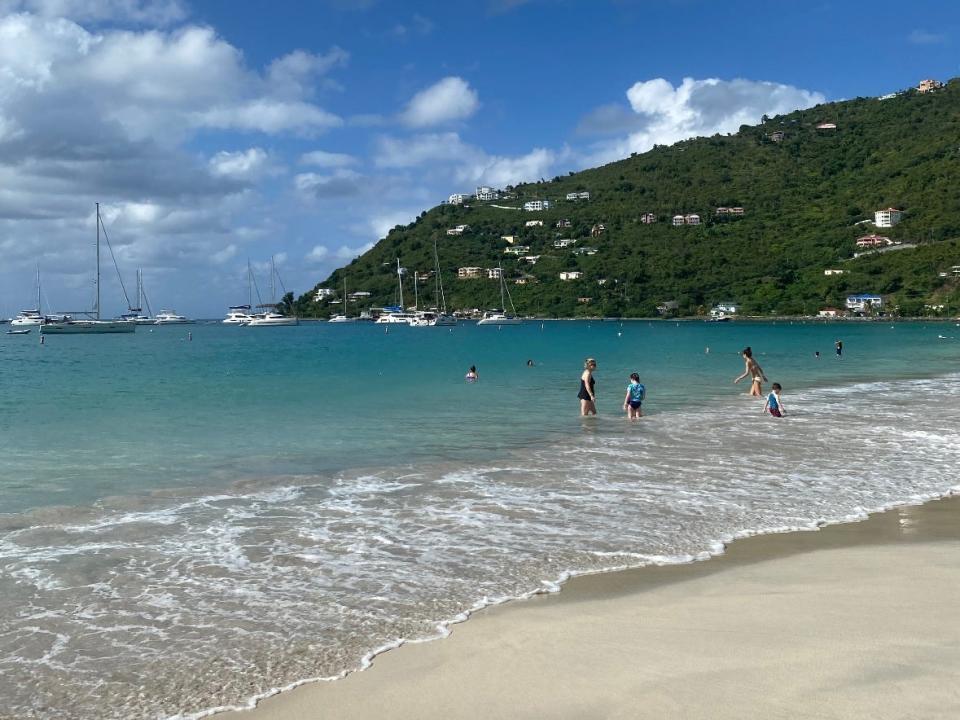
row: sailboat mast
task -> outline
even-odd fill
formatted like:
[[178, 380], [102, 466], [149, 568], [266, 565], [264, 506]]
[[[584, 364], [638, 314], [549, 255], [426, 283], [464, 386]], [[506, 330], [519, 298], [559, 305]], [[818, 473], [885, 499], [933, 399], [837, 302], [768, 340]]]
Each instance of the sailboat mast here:
[[100, 223], [99, 204], [97, 201], [96, 206], [96, 224], [97, 228], [96, 241], [96, 298], [95, 305], [96, 319], [100, 320]]
[[415, 271], [414, 285], [415, 293], [415, 311], [419, 310], [418, 303], [419, 305], [418, 296], [418, 288], [419, 282], [418, 275], [418, 271]]
[[503, 276], [502, 265], [498, 261], [499, 277], [500, 281], [501, 303], [501, 309], [506, 313], [504, 292], [505, 286], [505, 281]]
[[275, 266], [275, 256], [271, 256], [271, 274], [270, 281], [271, 301], [272, 305], [276, 303], [275, 292], [275, 277], [276, 273]]
[[41, 295], [40, 274], [39, 265], [38, 263], [36, 273], [37, 300], [37, 306], [38, 314], [42, 315]]
[[347, 289], [346, 276], [344, 273], [344, 282], [343, 305], [343, 314], [346, 319], [349, 315], [348, 316], [347, 300]]
[[399, 258], [397, 258], [397, 270], [399, 291], [399, 295], [401, 311], [405, 310], [403, 298], [402, 275]]

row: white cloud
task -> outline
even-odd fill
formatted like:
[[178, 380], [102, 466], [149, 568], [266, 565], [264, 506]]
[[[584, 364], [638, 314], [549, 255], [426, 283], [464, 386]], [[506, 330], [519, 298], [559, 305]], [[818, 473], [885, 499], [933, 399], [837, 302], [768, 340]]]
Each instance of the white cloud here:
[[27, 12], [46, 17], [67, 18], [81, 22], [88, 21], [128, 22], [153, 25], [165, 25], [182, 20], [188, 15], [184, 3], [179, 0], [0, 0], [0, 15], [18, 12]]
[[194, 115], [199, 127], [256, 131], [273, 134], [291, 131], [303, 134], [312, 134], [343, 125], [342, 119], [311, 104], [303, 102], [278, 101], [268, 98], [258, 98], [241, 104], [218, 106]]
[[315, 198], [346, 197], [357, 195], [361, 193], [363, 189], [361, 182], [363, 176], [356, 172], [348, 169], [339, 168], [329, 175], [322, 175], [314, 172], [297, 174], [293, 180], [295, 188], [304, 195]]
[[324, 168], [332, 168], [345, 167], [356, 164], [358, 162], [357, 158], [348, 154], [328, 152], [320, 150], [316, 150], [301, 155], [299, 162], [305, 165], [311, 165]]
[[473, 115], [480, 105], [477, 93], [469, 85], [466, 81], [459, 77], [450, 76], [419, 92], [411, 99], [401, 115], [401, 121], [410, 127], [421, 128], [465, 119]]
[[211, 173], [216, 176], [235, 178], [245, 180], [252, 180], [258, 178], [267, 168], [269, 159], [267, 152], [257, 146], [243, 151], [232, 152], [226, 151], [219, 152], [210, 159], [209, 164]]
[[273, 92], [277, 95], [299, 97], [310, 94], [315, 80], [337, 67], [345, 66], [349, 58], [349, 53], [334, 45], [326, 54], [314, 54], [301, 50], [297, 50], [273, 61], [267, 69], [267, 78]]
[[216, 264], [221, 265], [236, 257], [238, 250], [237, 246], [231, 243], [219, 251], [215, 252], [211, 257], [211, 260]]
[[559, 153], [548, 149], [537, 148], [524, 155], [515, 157], [491, 155], [479, 148], [464, 142], [456, 132], [416, 135], [410, 138], [380, 137], [377, 144], [376, 165], [387, 168], [406, 168], [427, 165], [448, 167], [452, 179], [462, 183], [480, 183], [503, 186], [547, 176], [554, 165], [569, 153], [565, 149]]
[[942, 44], [947, 41], [947, 36], [941, 33], [936, 33], [918, 29], [914, 29], [909, 34], [907, 38], [911, 44], [922, 45]]
[[374, 242], [370, 242], [357, 247], [350, 247], [344, 244], [335, 251], [335, 256], [338, 260], [346, 262], [352, 260], [368, 251], [374, 246]]
[[[631, 124], [637, 128], [625, 138], [598, 145], [594, 154], [586, 162], [594, 164], [622, 158], [633, 152], [645, 152], [657, 144], [671, 144], [683, 139], [737, 131], [741, 125], [757, 123], [764, 114], [777, 115], [825, 102], [823, 94], [778, 83], [737, 79], [727, 81], [713, 78], [701, 80], [685, 78], [677, 88], [664, 78], [636, 82], [626, 93], [631, 109], [636, 116]], [[587, 123], [593, 131], [602, 132], [601, 124], [604, 117], [623, 127], [626, 120], [622, 113], [605, 108], [602, 113], [589, 116]]]
[[317, 263], [325, 261], [330, 252], [327, 247], [321, 245], [317, 245], [303, 258], [310, 263]]

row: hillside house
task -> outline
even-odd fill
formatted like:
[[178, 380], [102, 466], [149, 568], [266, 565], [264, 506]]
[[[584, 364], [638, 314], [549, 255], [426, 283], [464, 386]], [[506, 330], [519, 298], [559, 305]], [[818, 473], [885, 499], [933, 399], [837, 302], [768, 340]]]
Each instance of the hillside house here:
[[356, 291], [348, 295], [348, 299], [352, 302], [356, 302], [370, 297], [371, 293], [367, 291]]
[[777, 143], [782, 142], [785, 136], [784, 132], [779, 130], [768, 134], [767, 137], [773, 142]]
[[917, 85], [917, 91], [921, 93], [927, 93], [941, 88], [945, 85], [941, 82], [933, 79], [924, 79]]
[[904, 211], [894, 208], [887, 208], [875, 211], [874, 225], [877, 227], [892, 227], [900, 222]]
[[881, 295], [869, 294], [858, 294], [856, 295], [851, 295], [846, 298], [846, 308], [851, 311], [861, 313], [871, 309], [880, 310], [884, 304]]
[[591, 231], [591, 237], [600, 237], [606, 230], [605, 225], [601, 223], [592, 226]]
[[714, 305], [710, 313], [712, 317], [716, 318], [725, 317], [738, 314], [738, 306], [735, 302], [729, 301], [723, 301], [725, 302], [720, 302]]
[[475, 196], [478, 201], [487, 201], [498, 200], [500, 197], [500, 192], [492, 187], [486, 186], [477, 186]]
[[486, 271], [487, 278], [490, 279], [499, 280], [502, 276], [502, 269], [499, 267], [495, 268], [488, 268]]
[[960, 265], [954, 265], [956, 266], [952, 266], [951, 271], [954, 276], [960, 276]]
[[607, 284], [607, 279], [605, 278], [600, 278], [596, 281], [599, 286], [603, 286]]
[[827, 318], [834, 318], [841, 317], [846, 315], [846, 311], [841, 309], [831, 307], [827, 307], [819, 310], [818, 317]]
[[555, 227], [559, 229], [563, 229], [572, 227], [572, 222], [568, 219], [561, 219], [556, 222]]
[[859, 248], [875, 248], [889, 246], [894, 244], [890, 238], [873, 234], [859, 237], [856, 241], [856, 246]]
[[566, 194], [566, 200], [576, 202], [582, 200], [590, 200], [590, 192], [572, 192]]
[[528, 201], [523, 204], [523, 209], [526, 211], [540, 211], [547, 210], [553, 207], [552, 201], [548, 200], [535, 200], [531, 201]]
[[826, 276], [843, 275], [845, 271], [841, 269], [824, 269], [824, 275]]
[[816, 125], [815, 128], [821, 131], [832, 131], [837, 129], [837, 124], [830, 122], [824, 122]]
[[504, 254], [520, 256], [530, 252], [530, 246], [520, 245], [512, 246], [504, 249]]
[[460, 193], [454, 193], [449, 196], [448, 200], [448, 204], [453, 205], [461, 205], [468, 200], [470, 196], [466, 194]]
[[518, 240], [518, 236], [514, 235], [504, 235], [506, 236], [501, 236], [501, 240], [506, 242], [511, 245], [515, 244]]
[[558, 239], [553, 242], [553, 248], [566, 248], [577, 243], [577, 239], [563, 238], [565, 239]]
[[543, 220], [530, 220], [525, 222], [525, 227], [543, 227]]
[[562, 281], [569, 281], [578, 280], [582, 278], [583, 274], [581, 271], [565, 271], [559, 273], [559, 279]]
[[685, 223], [685, 219], [683, 215], [676, 215], [672, 217], [672, 225], [675, 227], [683, 226]]
[[528, 255], [523, 257], [520, 259], [529, 264], [533, 265], [537, 263], [541, 256], [539, 255]]
[[577, 300], [579, 304], [590, 304], [592, 301], [592, 297], [578, 297], [578, 299]]
[[515, 285], [521, 285], [534, 284], [538, 282], [535, 276], [525, 274], [513, 280]]
[[572, 251], [574, 255], [587, 255], [591, 256], [596, 254], [598, 251], [597, 249], [592, 247], [585, 246], [583, 247], [577, 248]]
[[659, 304], [656, 307], [658, 314], [663, 315], [668, 315], [676, 313], [679, 309], [679, 303], [676, 301], [667, 301]]
[[701, 219], [699, 215], [695, 214], [688, 214], [684, 216], [684, 220], [686, 225], [693, 225], [693, 226], [701, 224]]
[[745, 215], [745, 211], [743, 207], [718, 207], [714, 213], [718, 216], [737, 217]]
[[328, 288], [318, 288], [315, 293], [315, 301], [319, 302], [323, 300], [334, 296], [336, 292], [332, 289]]
[[458, 270], [458, 279], [473, 279], [481, 277], [484, 268], [476, 267], [460, 267]]
[[641, 215], [640, 219], [641, 223], [646, 224], [651, 224], [656, 223], [658, 219], [656, 215], [652, 213], [646, 213]]
[[452, 228], [446, 230], [446, 234], [449, 236], [459, 236], [463, 234], [470, 229], [469, 225], [464, 224], [462, 225], [458, 225]]

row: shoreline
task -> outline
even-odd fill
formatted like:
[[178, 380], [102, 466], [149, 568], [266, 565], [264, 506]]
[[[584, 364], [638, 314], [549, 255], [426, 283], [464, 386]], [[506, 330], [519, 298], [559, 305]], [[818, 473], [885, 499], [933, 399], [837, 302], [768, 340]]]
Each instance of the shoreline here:
[[[712, 597], [726, 618], [723, 590], [733, 581], [757, 574], [751, 568], [763, 567], [769, 577], [760, 577], [761, 594], [778, 595], [777, 572], [794, 570], [798, 557], [811, 564], [804, 578], [815, 594], [824, 557], [829, 560], [826, 570], [841, 568], [841, 579], [851, 562], [875, 561], [865, 576], [890, 582], [908, 567], [923, 567], [948, 548], [954, 558], [960, 549], [960, 497], [952, 492], [939, 498], [870, 513], [865, 519], [841, 521], [805, 530], [771, 531], [740, 536], [724, 544], [722, 552], [697, 561], [601, 571], [569, 576], [556, 591], [531, 593], [525, 597], [486, 605], [440, 626], [437, 638], [396, 642], [365, 656], [359, 667], [333, 678], [304, 680], [262, 697], [254, 709], [206, 711], [231, 720], [296, 720], [319, 717], [360, 717], [376, 713], [388, 717], [474, 717], [459, 701], [460, 693], [468, 693], [475, 703], [501, 702], [512, 696], [513, 714], [492, 714], [504, 717], [585, 717], [591, 714], [563, 714], [564, 705], [551, 705], [551, 698], [563, 697], [565, 684], [577, 682], [569, 667], [584, 662], [614, 677], [624, 658], [612, 664], [606, 652], [597, 655], [582, 646], [570, 647], [569, 638], [583, 631], [581, 613], [585, 610], [602, 623], [600, 628], [591, 627], [582, 640], [590, 644], [593, 632], [619, 627], [608, 641], [625, 647], [606, 647], [615, 656], [630, 655], [629, 646], [649, 644], [648, 629], [632, 609], [634, 603], [649, 603], [669, 622], [673, 605], [686, 599], [671, 589], [690, 585]], [[931, 594], [950, 606], [960, 584], [960, 561], [946, 570], [946, 588]], [[554, 671], [545, 674], [525, 667], [524, 656], [530, 652], [547, 653]], [[861, 622], [873, 620], [861, 594], [862, 587], [849, 590], [860, 599], [854, 604]], [[721, 717], [713, 714], [689, 715], [690, 707], [680, 704], [684, 711], [672, 715], [669, 706], [648, 717]], [[529, 705], [524, 704], [527, 684], [543, 685], [543, 693]], [[740, 629], [748, 643], [769, 633], [769, 627]], [[624, 687], [615, 684], [605, 691], [632, 703]], [[601, 702], [588, 687], [581, 689], [584, 701]], [[924, 629], [936, 636], [942, 628], [932, 618]], [[676, 662], [669, 648], [656, 647], [664, 660]], [[670, 607], [657, 606], [658, 595], [673, 596]], [[621, 717], [616, 702], [602, 716]], [[749, 717], [749, 705], [728, 717]], [[960, 690], [950, 696], [960, 711]], [[636, 706], [622, 717], [636, 717]], [[835, 621], [837, 608], [826, 608]], [[948, 687], [949, 667], [941, 687]], [[513, 671], [503, 675], [504, 661]], [[482, 683], [470, 683], [473, 677], [485, 678]], [[875, 709], [862, 717], [877, 717]], [[851, 615], [840, 623], [857, 621]], [[703, 647], [692, 650], [700, 658]], [[545, 625], [538, 616], [550, 617]], [[883, 635], [883, 623], [875, 631]]]

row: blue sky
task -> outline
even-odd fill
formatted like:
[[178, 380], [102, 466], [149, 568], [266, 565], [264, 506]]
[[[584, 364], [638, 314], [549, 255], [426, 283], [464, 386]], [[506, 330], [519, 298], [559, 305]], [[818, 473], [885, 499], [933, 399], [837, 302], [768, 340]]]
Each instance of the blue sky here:
[[[244, 299], [247, 257], [261, 274], [274, 255], [285, 285], [300, 294], [377, 240], [392, 225], [408, 221], [454, 192], [469, 192], [479, 183], [503, 185], [589, 167], [690, 136], [732, 131], [742, 123], [824, 101], [888, 93], [930, 77], [945, 80], [960, 73], [957, 49], [960, 12], [951, 2], [817, 2], [772, 6], [712, 0], [479, 0], [463, 3], [326, 0], [312, 3], [161, 0], [0, 0], [0, 316], [32, 305], [35, 266], [40, 264], [46, 299], [53, 309], [90, 306], [94, 201], [98, 200], [126, 283], [141, 266], [152, 304], [207, 318]], [[117, 282], [104, 264], [104, 309], [118, 313], [126, 305]]]

